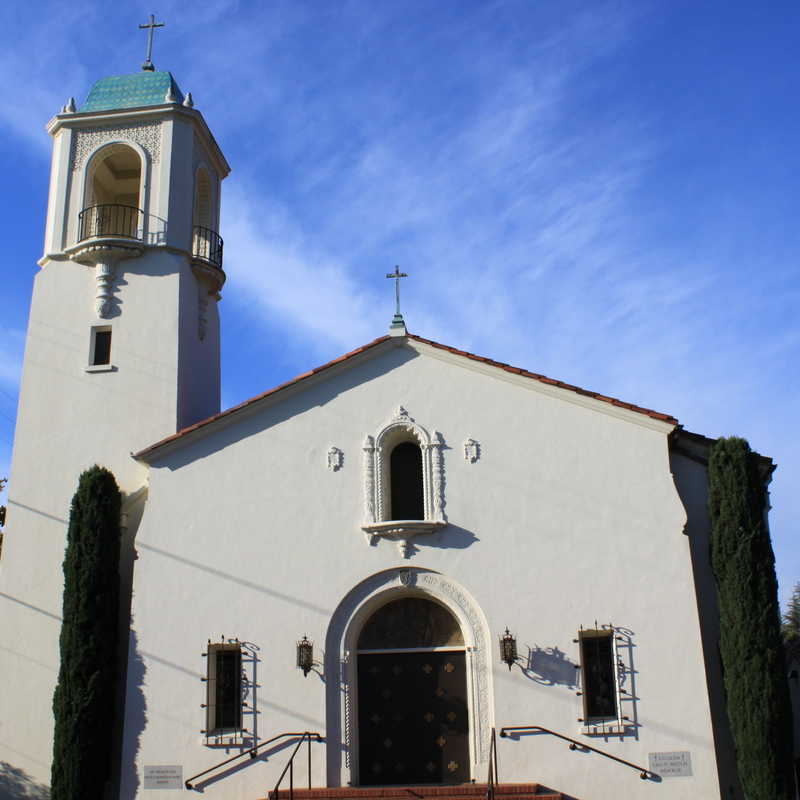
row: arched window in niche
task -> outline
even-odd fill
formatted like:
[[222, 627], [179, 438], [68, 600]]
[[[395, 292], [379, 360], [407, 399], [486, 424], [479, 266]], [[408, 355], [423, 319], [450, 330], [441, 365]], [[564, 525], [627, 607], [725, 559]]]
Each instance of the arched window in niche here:
[[142, 173], [142, 164], [140, 156], [133, 148], [123, 144], [113, 144], [99, 151], [91, 161], [87, 173], [84, 208], [80, 216], [80, 240], [93, 236], [118, 236], [138, 238], [138, 232], [141, 225], [140, 192]]
[[404, 597], [384, 604], [368, 619], [358, 638], [357, 650], [408, 649], [444, 647], [464, 647], [464, 638], [459, 623], [453, 614], [439, 603], [420, 597]]
[[390, 456], [390, 520], [425, 520], [422, 452], [420, 446], [415, 441], [404, 441], [394, 447]]
[[370, 538], [370, 544], [376, 544], [379, 537], [388, 536], [398, 542], [404, 555], [409, 556], [408, 538], [423, 533], [430, 533], [448, 524], [444, 510], [444, 479], [443, 460], [444, 438], [436, 431], [430, 433], [413, 419], [401, 405], [387, 424], [374, 435], [367, 435], [364, 441], [364, 524], [360, 527]]
[[194, 225], [206, 228], [212, 228], [211, 210], [211, 186], [209, 177], [206, 171], [201, 167], [197, 174], [194, 205]]
[[196, 174], [193, 210], [193, 224], [192, 253], [194, 257], [201, 259], [218, 267], [222, 267], [222, 251], [223, 243], [216, 230], [216, 210], [214, 206], [214, 195], [211, 178], [205, 168], [200, 167]]

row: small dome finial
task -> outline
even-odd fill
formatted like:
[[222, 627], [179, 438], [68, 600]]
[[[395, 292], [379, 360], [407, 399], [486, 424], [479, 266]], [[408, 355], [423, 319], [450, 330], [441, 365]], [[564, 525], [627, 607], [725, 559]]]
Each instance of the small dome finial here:
[[183, 102], [183, 106], [190, 108], [194, 108], [194, 104], [191, 92], [187, 92]]
[[65, 105], [62, 110], [62, 113], [75, 113], [76, 109], [76, 105], [74, 97], [70, 97]]

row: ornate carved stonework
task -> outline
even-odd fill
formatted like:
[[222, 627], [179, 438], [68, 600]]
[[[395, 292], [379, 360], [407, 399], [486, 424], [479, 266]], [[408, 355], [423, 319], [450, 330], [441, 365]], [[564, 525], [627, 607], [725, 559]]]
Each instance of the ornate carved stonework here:
[[147, 153], [152, 164], [157, 164], [160, 159], [161, 135], [160, 123], [154, 122], [143, 122], [127, 125], [112, 125], [81, 129], [76, 129], [73, 134], [70, 161], [72, 170], [77, 171], [83, 166], [88, 156], [101, 145], [105, 143], [118, 140], [134, 142], [142, 147]]
[[353, 701], [352, 696], [354, 687], [351, 685], [349, 665], [350, 660], [350, 656], [349, 652], [345, 652], [340, 661], [341, 672], [340, 683], [344, 704], [344, 711], [343, 740], [345, 744], [345, 764], [348, 769], [352, 768], [352, 759], [351, 759], [353, 736]]
[[470, 622], [474, 647], [468, 649], [467, 657], [473, 666], [473, 751], [477, 756], [476, 761], [483, 762], [488, 759], [488, 733], [490, 729], [489, 710], [489, 666], [488, 662], [489, 646], [484, 624], [471, 599], [466, 596], [460, 587], [438, 573], [424, 572], [418, 576], [418, 585], [422, 588], [426, 588], [433, 593], [446, 595], [450, 600]]
[[131, 240], [123, 240], [110, 237], [103, 239], [94, 239], [88, 244], [80, 243], [65, 251], [74, 260], [94, 267], [96, 284], [95, 295], [95, 311], [98, 317], [107, 318], [111, 315], [114, 306], [113, 295], [114, 289], [115, 267], [118, 262], [125, 259], [136, 257], [142, 255], [142, 246]]
[[107, 318], [110, 314], [112, 307], [112, 288], [114, 276], [114, 267], [113, 263], [105, 262], [107, 263], [99, 262], [96, 267], [96, 291], [95, 308], [97, 315], [101, 318]]
[[420, 446], [423, 456], [423, 483], [425, 520], [446, 522], [444, 511], [442, 450], [444, 446], [443, 436], [434, 430], [432, 435], [409, 415], [407, 410], [400, 406], [392, 417], [383, 427], [375, 437], [368, 436], [364, 447], [365, 455], [365, 498], [373, 497], [372, 503], [364, 503], [368, 510], [366, 524], [388, 520], [388, 457], [392, 448], [401, 441], [414, 441]]
[[490, 639], [483, 615], [473, 600], [462, 587], [441, 574], [418, 568], [402, 568], [385, 571], [367, 580], [344, 599], [337, 612], [342, 617], [331, 622], [341, 631], [341, 638], [328, 644], [332, 649], [330, 655], [340, 670], [341, 686], [330, 685], [329, 690], [340, 715], [330, 726], [329, 733], [337, 729], [341, 744], [335, 740], [335, 732], [330, 746], [344, 750], [339, 762], [345, 769], [334, 777], [343, 784], [355, 781], [359, 770], [357, 716], [355, 708], [355, 650], [364, 615], [362, 609], [375, 607], [381, 604], [381, 597], [389, 598], [411, 592], [417, 597], [420, 593], [437, 600], [454, 614], [459, 621], [465, 641], [465, 657], [468, 679], [469, 729], [473, 779], [485, 775], [489, 760], [488, 741], [493, 721], [491, 696]]
[[434, 431], [433, 436], [433, 441], [425, 448], [429, 451], [430, 465], [433, 484], [432, 489], [433, 511], [433, 518], [438, 521], [445, 521], [444, 508], [444, 480], [442, 450], [444, 446], [444, 440], [440, 433]]
[[367, 534], [369, 543], [374, 546], [381, 538], [396, 542], [400, 553], [404, 558], [408, 558], [416, 551], [410, 541], [412, 537], [422, 534], [432, 533], [446, 526], [447, 523], [439, 521], [428, 521], [405, 520], [401, 521], [386, 521], [362, 526], [362, 530]]
[[472, 438], [468, 438], [464, 444], [464, 459], [470, 463], [475, 463], [480, 457], [480, 446], [478, 442]]
[[343, 459], [344, 455], [342, 450], [340, 448], [333, 446], [328, 450], [327, 457], [327, 465], [328, 469], [335, 472], [341, 469], [343, 465]]
[[375, 452], [374, 437], [367, 435], [363, 446], [364, 460], [365, 520], [367, 523], [375, 521], [374, 484], [375, 486], [374, 469], [374, 450]]
[[404, 586], [408, 587], [416, 584], [416, 574], [410, 570], [401, 570], [398, 575], [399, 582]]

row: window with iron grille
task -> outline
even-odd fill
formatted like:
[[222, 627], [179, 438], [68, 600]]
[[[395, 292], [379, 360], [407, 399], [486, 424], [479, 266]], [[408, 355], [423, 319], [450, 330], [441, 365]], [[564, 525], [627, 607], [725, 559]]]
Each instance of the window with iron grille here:
[[239, 643], [209, 643], [207, 653], [207, 680], [206, 735], [242, 730], [242, 651]]
[[580, 661], [582, 669], [582, 691], [585, 723], [613, 720], [619, 719], [617, 661], [613, 630], [598, 629], [580, 630], [579, 638], [580, 646]]

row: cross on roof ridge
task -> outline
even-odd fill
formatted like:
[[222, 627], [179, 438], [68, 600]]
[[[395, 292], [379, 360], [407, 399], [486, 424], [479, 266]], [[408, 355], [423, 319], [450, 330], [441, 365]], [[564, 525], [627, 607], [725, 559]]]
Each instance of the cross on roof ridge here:
[[149, 71], [154, 71], [155, 69], [151, 59], [152, 55], [153, 34], [155, 28], [165, 26], [164, 22], [156, 23], [154, 14], [150, 14], [149, 22], [146, 24], [140, 24], [139, 29], [148, 29], [148, 35], [146, 59], [142, 66], [142, 70]]
[[399, 290], [400, 279], [404, 277], [408, 277], [408, 274], [399, 271], [399, 266], [396, 265], [394, 273], [389, 273], [384, 276], [388, 279], [395, 279], [396, 301], [396, 310], [391, 324], [390, 329], [405, 329], [405, 325], [403, 317], [400, 310], [400, 288]]

